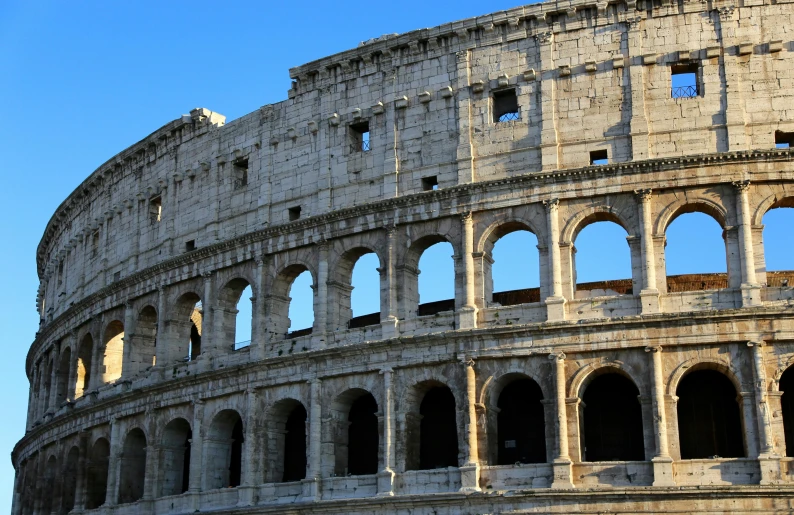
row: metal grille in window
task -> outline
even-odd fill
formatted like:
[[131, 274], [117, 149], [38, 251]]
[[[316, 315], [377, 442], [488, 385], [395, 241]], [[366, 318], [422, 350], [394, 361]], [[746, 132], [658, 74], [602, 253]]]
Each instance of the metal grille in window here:
[[503, 122], [519, 120], [520, 118], [519, 113], [517, 112], [508, 112], [510, 113], [505, 113], [500, 116], [498, 120], [498, 122]]
[[689, 86], [676, 87], [672, 88], [672, 98], [693, 98], [698, 96], [697, 87], [691, 85]]

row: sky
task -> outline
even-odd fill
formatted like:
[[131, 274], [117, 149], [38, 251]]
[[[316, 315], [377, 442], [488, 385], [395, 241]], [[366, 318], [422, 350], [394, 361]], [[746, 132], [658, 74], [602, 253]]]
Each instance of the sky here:
[[[8, 455], [24, 432], [28, 386], [24, 370], [25, 356], [37, 330], [35, 249], [51, 214], [80, 182], [107, 159], [193, 108], [202, 106], [235, 119], [266, 104], [285, 100], [290, 84], [288, 69], [351, 47], [376, 36], [433, 26], [518, 5], [516, 0], [433, 2], [406, 0], [399, 2], [226, 2], [192, 1], [82, 2], [7, 0], [0, 2], [0, 97], [3, 101], [0, 129], [0, 175], [5, 196], [0, 206], [0, 328], [6, 356], [0, 363], [5, 421], [0, 429], [0, 499], [0, 512], [10, 512], [13, 472]], [[671, 262], [679, 261], [674, 273], [725, 270], [725, 255], [719, 225], [694, 213], [675, 221], [668, 236]], [[622, 228], [604, 223], [583, 230], [576, 242], [580, 281], [629, 277], [628, 246]], [[495, 291], [538, 286], [537, 244], [529, 233], [512, 235], [496, 244], [494, 269]], [[452, 297], [451, 247], [440, 245], [431, 248], [421, 260], [420, 295], [423, 303]], [[377, 302], [377, 264], [365, 256], [354, 271], [353, 311], [355, 316], [373, 312]], [[300, 278], [293, 287], [292, 329], [310, 326], [312, 313], [306, 310], [310, 282]], [[780, 237], [770, 238], [782, 247], [767, 256], [781, 268], [793, 268], [785, 230], [794, 220], [790, 215], [774, 225]], [[711, 232], [701, 234], [699, 222]], [[240, 333], [238, 341], [251, 339]]]

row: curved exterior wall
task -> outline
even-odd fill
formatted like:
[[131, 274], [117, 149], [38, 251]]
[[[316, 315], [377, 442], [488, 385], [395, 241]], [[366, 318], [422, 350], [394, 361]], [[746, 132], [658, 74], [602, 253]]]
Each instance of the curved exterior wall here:
[[[789, 2], [561, 3], [533, 5], [380, 40], [292, 69], [289, 99], [230, 122], [207, 109], [196, 109], [115, 156], [88, 177], [54, 213], [38, 249], [40, 329], [27, 357], [30, 399], [26, 434], [11, 454], [16, 471], [14, 514], [97, 510], [102, 513], [181, 513], [254, 507], [256, 512], [393, 513], [496, 513], [616, 511], [777, 511], [790, 507], [794, 482], [794, 450], [786, 450], [786, 419], [780, 380], [794, 358], [793, 274], [765, 272], [762, 217], [770, 208], [794, 206], [792, 153], [775, 145], [794, 132], [793, 10]], [[681, 451], [679, 385], [689, 375], [707, 369], [723, 374], [735, 390], [742, 456], [688, 459]], [[610, 373], [629, 379], [638, 390], [642, 460], [588, 461], [584, 394], [595, 379]], [[679, 214], [699, 210], [715, 218], [724, 230], [727, 274], [705, 277], [665, 277], [665, 229]], [[531, 377], [542, 393], [545, 461], [500, 465], [499, 393], [517, 377]], [[582, 227], [599, 220], [617, 221], [626, 231], [633, 272], [630, 280], [598, 285], [576, 285], [573, 241]], [[509, 298], [492, 295], [491, 251], [497, 238], [518, 228], [532, 231], [539, 241], [541, 288]], [[423, 397], [441, 384], [454, 396], [458, 459], [447, 467], [418, 470]], [[418, 310], [418, 261], [424, 249], [441, 240], [454, 246], [455, 300]], [[377, 404], [377, 474], [352, 474], [348, 412], [368, 392]], [[381, 278], [380, 316], [350, 324], [351, 269], [366, 252], [378, 254]], [[306, 478], [284, 482], [285, 420], [299, 402], [306, 411]], [[310, 334], [287, 334], [290, 282], [304, 269], [312, 272], [315, 319]], [[241, 291], [249, 284], [254, 292], [251, 345], [234, 351], [234, 318]], [[698, 77], [694, 98], [672, 98], [671, 70], [690, 65]], [[495, 123], [500, 94], [516, 97], [520, 119]], [[185, 361], [192, 322], [201, 334], [201, 354]], [[357, 137], [367, 122], [371, 149], [363, 152]], [[606, 151], [608, 165], [590, 166], [598, 151]]]

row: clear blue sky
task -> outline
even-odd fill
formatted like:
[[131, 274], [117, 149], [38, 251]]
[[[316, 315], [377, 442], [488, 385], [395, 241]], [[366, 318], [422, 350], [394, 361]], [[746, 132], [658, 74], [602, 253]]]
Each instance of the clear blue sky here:
[[[284, 100], [290, 84], [288, 68], [358, 45], [360, 41], [384, 34], [432, 26], [517, 5], [516, 0], [483, 2], [460, 0], [454, 3], [405, 0], [397, 4], [386, 2], [209, 2], [203, 1], [133, 2], [71, 2], [6, 0], [0, 4], [0, 96], [3, 100], [0, 148], [4, 201], [0, 205], [0, 271], [0, 325], [5, 352], [0, 365], [5, 423], [0, 426], [0, 448], [7, 458], [0, 457], [0, 512], [10, 511], [13, 472], [7, 455], [24, 432], [28, 385], [24, 372], [25, 355], [37, 328], [35, 250], [45, 225], [56, 207], [91, 171], [118, 152], [194, 107], [206, 107], [234, 119], [269, 103]], [[537, 285], [536, 244], [518, 235], [496, 246], [496, 290]], [[628, 248], [621, 228], [611, 232], [583, 231], [577, 244], [581, 264], [611, 240], [624, 247], [623, 261], [613, 256], [591, 258], [600, 268], [579, 271], [581, 281], [628, 276]], [[451, 249], [440, 247], [436, 258], [424, 258], [421, 292], [422, 302], [451, 297]], [[713, 253], [684, 253], [681, 262], [691, 271], [725, 270], [720, 229], [713, 223]], [[361, 272], [375, 278], [372, 263], [356, 268], [354, 314], [370, 312], [374, 280], [359, 279]], [[293, 313], [293, 329], [307, 326], [311, 314]], [[296, 284], [293, 295], [298, 302], [307, 285]], [[784, 249], [780, 255], [791, 256], [791, 249]], [[696, 237], [701, 249], [705, 237]], [[425, 284], [436, 277], [439, 284]]]

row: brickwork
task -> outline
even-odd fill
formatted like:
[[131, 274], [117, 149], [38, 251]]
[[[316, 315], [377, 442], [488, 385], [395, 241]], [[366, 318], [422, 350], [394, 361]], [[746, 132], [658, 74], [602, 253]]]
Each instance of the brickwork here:
[[[54, 213], [37, 250], [40, 326], [25, 363], [30, 385], [27, 433], [13, 450], [15, 515], [83, 512], [110, 514], [219, 512], [477, 514], [487, 513], [788, 512], [794, 493], [794, 404], [785, 395], [794, 385], [794, 271], [766, 272], [762, 218], [770, 209], [794, 206], [794, 160], [789, 148], [775, 148], [794, 134], [793, 8], [786, 2], [573, 2], [541, 3], [370, 42], [293, 69], [288, 99], [230, 122], [208, 109], [195, 109], [110, 159], [86, 179]], [[714, 217], [724, 233], [727, 273], [696, 276], [666, 276], [665, 231], [678, 216], [695, 211]], [[577, 282], [575, 240], [582, 228], [599, 221], [613, 221], [626, 230], [632, 277], [599, 283]], [[498, 239], [515, 230], [530, 230], [538, 239], [540, 286], [531, 290], [493, 292], [493, 248]], [[454, 299], [422, 304], [418, 292], [421, 253], [440, 241], [453, 246]], [[367, 252], [379, 257], [380, 302], [369, 316], [351, 318], [352, 267]], [[292, 281], [305, 270], [312, 275], [314, 324], [296, 333], [288, 318]], [[248, 285], [252, 291], [251, 345], [234, 348], [237, 305]], [[672, 67], [694, 70], [696, 81], [691, 97], [673, 94]]]

